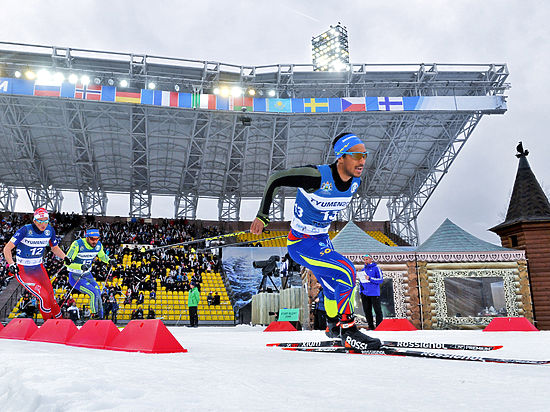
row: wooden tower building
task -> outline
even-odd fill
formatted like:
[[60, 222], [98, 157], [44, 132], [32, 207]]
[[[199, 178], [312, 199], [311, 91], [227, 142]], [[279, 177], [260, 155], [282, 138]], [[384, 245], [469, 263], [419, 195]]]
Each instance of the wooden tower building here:
[[504, 222], [490, 229], [500, 236], [502, 247], [521, 249], [525, 250], [528, 264], [534, 311], [535, 325], [540, 329], [550, 330], [550, 203], [531, 169], [527, 159], [528, 151], [523, 149], [521, 141], [517, 148], [518, 152], [519, 164], [511, 198], [506, 217]]

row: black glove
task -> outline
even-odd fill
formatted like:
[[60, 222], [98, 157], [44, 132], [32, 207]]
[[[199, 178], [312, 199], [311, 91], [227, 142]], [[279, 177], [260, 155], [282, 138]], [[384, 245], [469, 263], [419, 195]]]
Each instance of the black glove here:
[[14, 263], [10, 265], [8, 269], [12, 276], [13, 275], [18, 274], [19, 270], [16, 264]]
[[115, 266], [117, 262], [116, 259], [112, 258], [110, 260], [109, 258], [108, 264], [111, 266]]
[[90, 270], [91, 266], [88, 264], [82, 264], [81, 266], [81, 270], [84, 272], [86, 272]]
[[66, 256], [63, 260], [63, 261], [66, 266], [70, 266], [68, 265], [72, 264], [72, 262], [70, 258]]

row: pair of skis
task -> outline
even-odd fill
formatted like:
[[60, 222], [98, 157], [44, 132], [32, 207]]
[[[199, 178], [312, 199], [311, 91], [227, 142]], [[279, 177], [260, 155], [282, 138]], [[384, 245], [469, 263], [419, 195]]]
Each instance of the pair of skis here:
[[515, 359], [493, 358], [459, 354], [447, 352], [433, 352], [425, 350], [408, 350], [411, 349], [434, 349], [472, 351], [491, 351], [500, 349], [503, 346], [497, 345], [493, 346], [446, 343], [424, 342], [388, 341], [383, 341], [379, 350], [358, 350], [342, 346], [341, 340], [323, 340], [325, 341], [286, 342], [266, 344], [269, 346], [279, 347], [285, 350], [324, 353], [341, 353], [365, 355], [412, 357], [467, 361], [495, 363], [541, 365], [550, 364], [550, 360], [525, 360]]

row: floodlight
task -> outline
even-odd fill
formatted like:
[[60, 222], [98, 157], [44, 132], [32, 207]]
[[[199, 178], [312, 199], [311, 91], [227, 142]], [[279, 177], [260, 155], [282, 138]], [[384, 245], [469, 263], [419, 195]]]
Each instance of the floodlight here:
[[27, 70], [25, 73], [25, 77], [30, 80], [34, 80], [36, 78], [36, 74], [31, 70]]
[[16, 71], [15, 70], [14, 75], [16, 78], [20, 78], [22, 74], [21, 73], [20, 71]]
[[53, 76], [54, 83], [57, 85], [61, 85], [64, 82], [65, 78], [64, 74], [60, 72], [56, 72]]
[[97, 85], [100, 85], [101, 83], [101, 79], [99, 77], [95, 77], [94, 79], [94, 83]]
[[68, 79], [70, 83], [75, 84], [77, 83], [78, 79], [77, 75], [73, 73], [69, 75]]
[[222, 88], [221, 86], [220, 92], [221, 96], [226, 97], [228, 97], [230, 93], [230, 91], [228, 87], [227, 86], [223, 86]]
[[231, 95], [234, 97], [240, 97], [242, 94], [242, 89], [239, 87], [235, 87], [237, 86], [233, 87], [232, 87], [231, 91]]
[[215, 95], [219, 95], [220, 93], [220, 89], [221, 88], [217, 87], [213, 89], [213, 92]]
[[110, 78], [107, 80], [107, 82], [109, 86], [113, 86], [115, 82], [114, 79]]
[[83, 75], [80, 80], [81, 84], [84, 85], [88, 85], [90, 83], [90, 79], [89, 76], [85, 75]]
[[268, 96], [270, 97], [274, 97], [276, 94], [275, 90], [272, 89], [268, 91]]
[[248, 93], [250, 96], [254, 96], [256, 93], [257, 92], [253, 89], [249, 89], [248, 92]]
[[121, 87], [125, 88], [128, 87], [128, 81], [124, 79], [119, 82], [120, 87]]
[[180, 86], [177, 84], [175, 86], [174, 84], [174, 89], [177, 93], [178, 92], [180, 91]]
[[38, 71], [37, 75], [37, 79], [40, 80], [49, 80], [51, 76], [50, 72], [48, 70], [42, 69]]
[[312, 37], [312, 59], [315, 71], [324, 71], [328, 70], [335, 71], [344, 71], [349, 63], [349, 53], [347, 29], [339, 23], [335, 26], [331, 26], [330, 29], [318, 36]]
[[154, 89], [156, 88], [156, 84], [153, 82], [149, 82], [148, 84], [148, 88], [150, 89]]

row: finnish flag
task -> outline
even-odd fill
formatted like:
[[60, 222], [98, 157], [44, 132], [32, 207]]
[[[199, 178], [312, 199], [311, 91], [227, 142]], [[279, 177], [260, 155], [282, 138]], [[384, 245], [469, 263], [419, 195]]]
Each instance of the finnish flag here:
[[403, 97], [378, 97], [378, 107], [380, 111], [404, 111], [403, 101]]

